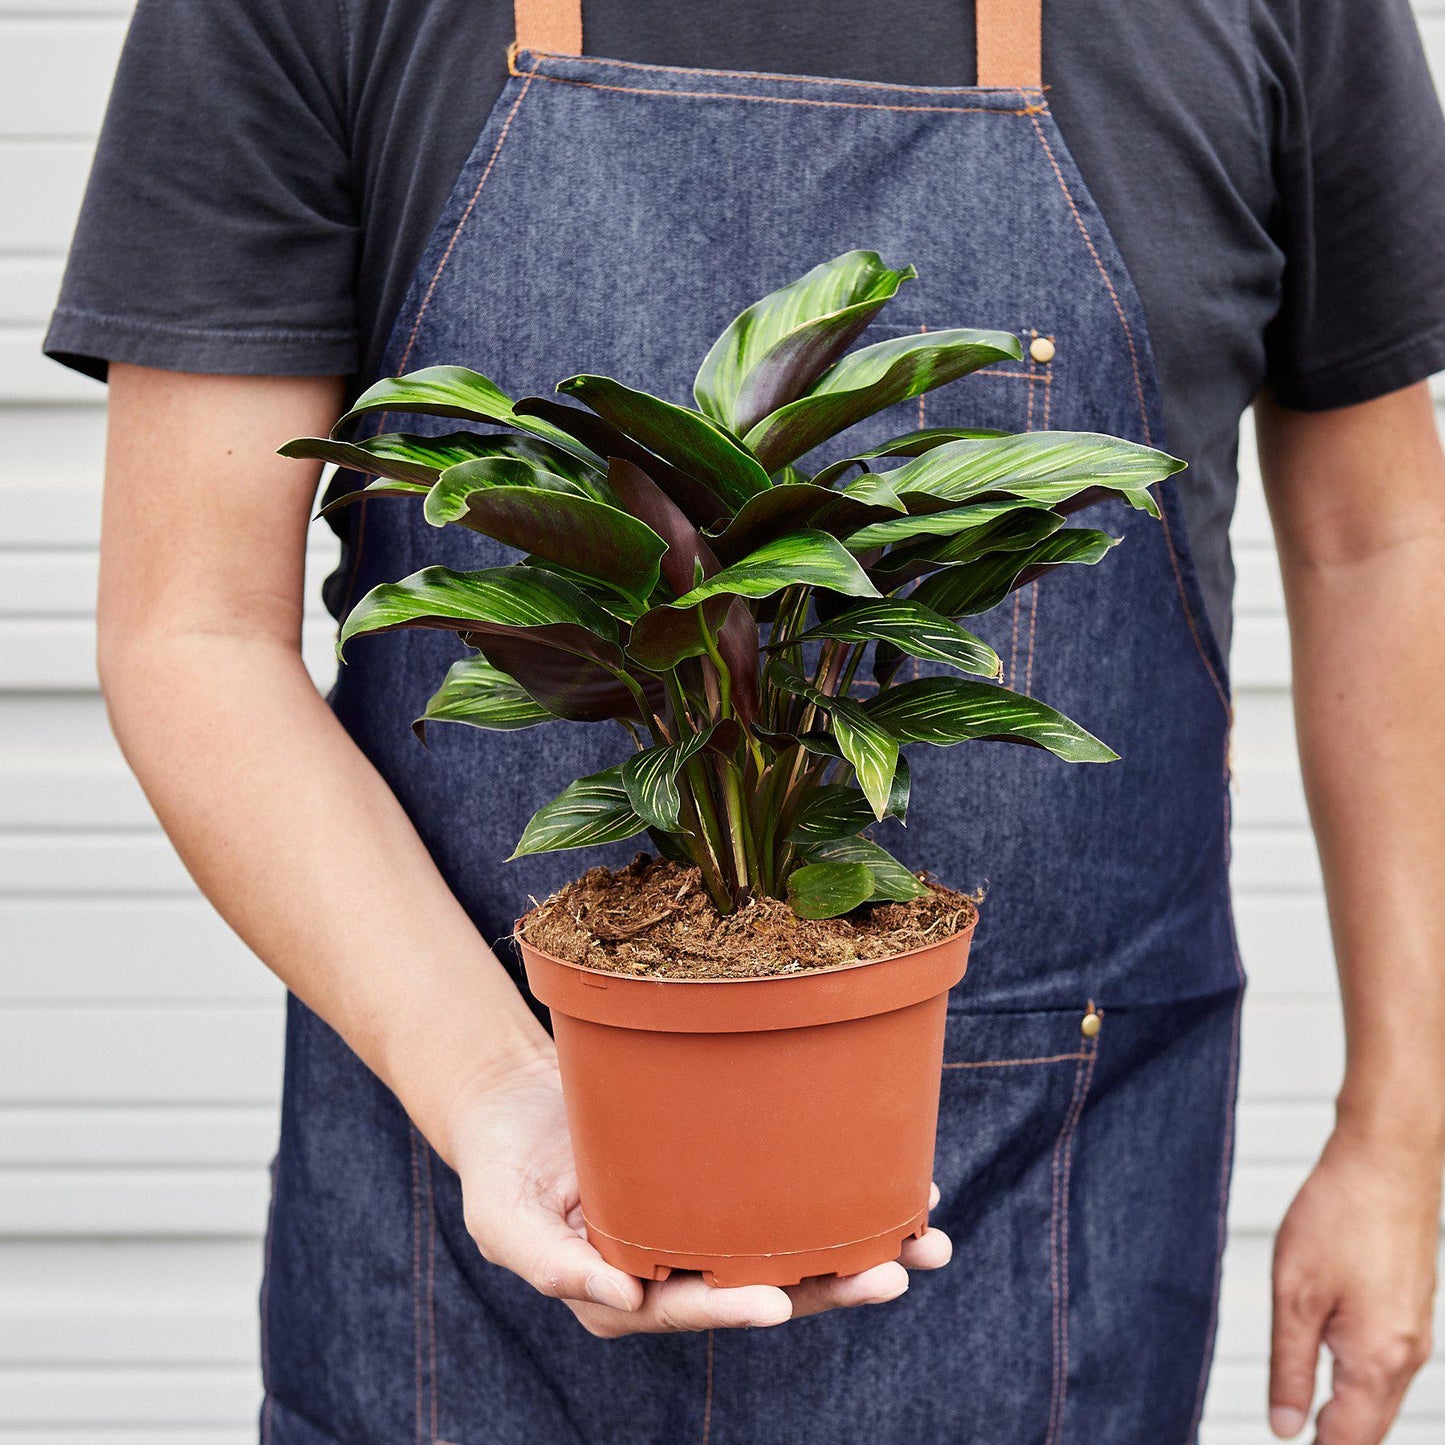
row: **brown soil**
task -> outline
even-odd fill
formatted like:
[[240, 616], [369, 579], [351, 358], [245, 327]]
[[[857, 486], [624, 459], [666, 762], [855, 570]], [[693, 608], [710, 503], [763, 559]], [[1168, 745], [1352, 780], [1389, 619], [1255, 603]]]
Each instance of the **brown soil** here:
[[930, 893], [909, 903], [883, 903], [862, 907], [845, 918], [814, 921], [798, 919], [783, 900], [754, 898], [728, 917], [718, 915], [696, 870], [640, 854], [624, 869], [594, 868], [540, 905], [525, 921], [527, 942], [563, 961], [605, 971], [641, 976], [698, 979], [748, 978], [833, 968], [901, 953], [940, 941], [967, 926], [976, 914], [976, 902], [925, 878]]

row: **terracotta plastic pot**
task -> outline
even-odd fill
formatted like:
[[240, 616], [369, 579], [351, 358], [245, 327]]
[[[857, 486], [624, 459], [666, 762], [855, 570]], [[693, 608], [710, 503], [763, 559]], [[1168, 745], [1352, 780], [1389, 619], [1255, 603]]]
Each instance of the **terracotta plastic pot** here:
[[532, 992], [550, 1008], [589, 1238], [607, 1261], [642, 1278], [663, 1279], [674, 1269], [700, 1271], [715, 1285], [791, 1284], [811, 1275], [853, 1273], [896, 1257], [904, 1240], [924, 1232], [931, 1181], [948, 991], [964, 975], [974, 925], [925, 949], [833, 970], [745, 980], [664, 980], [617, 975], [566, 964], [526, 943], [523, 918], [516, 931]]

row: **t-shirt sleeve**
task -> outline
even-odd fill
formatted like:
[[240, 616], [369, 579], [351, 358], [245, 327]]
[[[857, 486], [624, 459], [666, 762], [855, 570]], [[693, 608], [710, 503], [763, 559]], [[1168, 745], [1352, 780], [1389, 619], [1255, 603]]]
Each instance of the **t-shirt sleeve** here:
[[1267, 338], [1269, 379], [1278, 400], [1287, 407], [1314, 411], [1366, 401], [1445, 369], [1445, 123], [1408, 0], [1272, 0], [1263, 47], [1271, 102], [1278, 209], [1272, 228], [1284, 255], [1282, 304]]
[[358, 348], [354, 293], [358, 232], [347, 142], [345, 36], [339, 4], [314, 0], [140, 0], [126, 40], [45, 351], [57, 360], [102, 379], [111, 360], [171, 370], [232, 374], [327, 375], [354, 372]]

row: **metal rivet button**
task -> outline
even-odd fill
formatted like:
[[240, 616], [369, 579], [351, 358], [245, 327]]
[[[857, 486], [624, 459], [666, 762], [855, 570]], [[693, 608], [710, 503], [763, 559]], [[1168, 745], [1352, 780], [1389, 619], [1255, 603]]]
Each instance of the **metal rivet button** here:
[[1057, 351], [1053, 341], [1046, 337], [1036, 337], [1030, 344], [1030, 355], [1035, 362], [1045, 364], [1053, 360]]
[[1099, 1034], [1102, 1022], [1101, 1015], [1091, 1008], [1082, 1018], [1080, 1027], [1082, 1035], [1087, 1038], [1094, 1038]]

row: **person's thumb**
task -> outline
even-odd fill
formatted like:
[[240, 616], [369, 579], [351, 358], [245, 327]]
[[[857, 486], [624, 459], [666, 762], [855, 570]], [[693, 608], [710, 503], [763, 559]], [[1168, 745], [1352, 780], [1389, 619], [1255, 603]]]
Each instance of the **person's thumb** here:
[[466, 1226], [486, 1259], [514, 1272], [546, 1296], [577, 1302], [590, 1302], [629, 1312], [641, 1307], [644, 1291], [640, 1280], [612, 1266], [562, 1216], [539, 1201], [530, 1201], [499, 1212], [503, 1217], [476, 1217], [469, 1209]]

